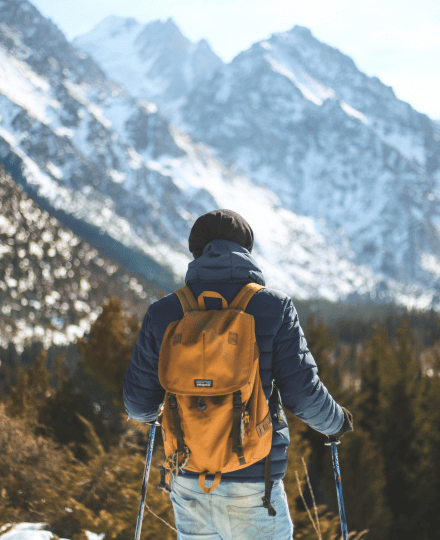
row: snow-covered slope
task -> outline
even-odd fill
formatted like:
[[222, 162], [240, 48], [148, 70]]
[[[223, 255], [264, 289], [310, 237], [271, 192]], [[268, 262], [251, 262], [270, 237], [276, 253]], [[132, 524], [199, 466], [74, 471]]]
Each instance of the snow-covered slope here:
[[5, 348], [12, 342], [20, 353], [25, 345], [36, 340], [48, 347], [52, 344], [67, 345], [89, 331], [91, 324], [99, 314], [103, 300], [112, 295], [118, 295], [126, 309], [142, 318], [151, 302], [158, 298], [162, 291], [151, 283], [132, 273], [77, 236], [68, 228], [62, 226], [59, 221], [42, 209], [22, 191], [20, 187], [0, 168], [0, 331], [0, 346]]
[[[216, 149], [215, 156], [225, 164], [247, 176], [252, 183], [267, 186], [279, 199], [279, 205], [299, 215], [311, 218], [317, 231], [326, 231], [326, 241], [339, 246], [339, 234], [347, 240], [345, 253], [351, 253], [357, 264], [365, 265], [385, 277], [381, 294], [387, 295], [388, 279], [403, 283], [408, 288], [426, 287], [434, 304], [440, 301], [439, 279], [440, 273], [440, 130], [437, 124], [396, 98], [392, 89], [360, 72], [349, 57], [315, 39], [308, 29], [296, 26], [291, 31], [273, 35], [271, 39], [256, 44], [236, 57], [230, 64], [217, 67], [206, 81], [202, 80], [174, 103], [181, 103], [180, 108], [159, 106], [159, 111], [194, 138]], [[118, 67], [101, 57], [102, 65], [111, 77], [122, 81]], [[113, 46], [110, 38], [99, 41], [90, 33], [87, 48]], [[155, 79], [134, 66], [137, 75], [148, 85]], [[166, 63], [154, 64], [164, 78]]]
[[280, 197], [281, 204], [298, 214], [308, 216], [316, 223], [324, 222], [336, 237], [340, 230], [347, 237], [356, 261], [409, 286], [419, 284], [435, 288], [438, 302], [440, 267], [440, 133], [438, 125], [406, 104], [396, 99], [393, 92], [376, 78], [369, 78], [358, 70], [352, 60], [338, 51], [317, 41], [306, 28], [296, 27], [289, 32], [274, 35], [271, 39], [254, 45], [216, 73], [208, 84], [202, 84], [190, 94], [182, 110], [183, 120], [180, 124], [191, 136], [216, 148], [218, 157], [242, 170], [252, 180], [268, 187]]
[[188, 92], [203, 80], [209, 79], [213, 72], [222, 65], [222, 61], [214, 54], [205, 39], [193, 44], [184, 37], [171, 18], [163, 23], [158, 20], [143, 26], [134, 19], [109, 16], [88, 33], [75, 39], [73, 44], [94, 58], [109, 76], [121, 85], [125, 85], [132, 96], [144, 101], [155, 102], [160, 106], [162, 111], [174, 111]]
[[[246, 175], [218, 160], [218, 153], [204, 143], [196, 144], [183, 130], [170, 127], [153, 105], [135, 100], [114, 82], [108, 79], [92, 60], [67, 43], [57, 28], [26, 1], [3, 0], [2, 8], [0, 108], [0, 161], [14, 178], [40, 205], [90, 243], [132, 270], [153, 280], [165, 290], [171, 290], [183, 277], [190, 258], [187, 241], [191, 226], [198, 216], [214, 208], [228, 207], [244, 215], [256, 232], [255, 256], [265, 272], [269, 285], [301, 298], [320, 296], [333, 300], [358, 295], [381, 300], [387, 298], [422, 307], [437, 301], [432, 281], [413, 281], [410, 287], [400, 278], [360, 263], [348, 231], [327, 216], [322, 219], [298, 206], [306, 216], [300, 216], [286, 196], [294, 188], [288, 184], [289, 176], [275, 174], [278, 165], [272, 154], [279, 150], [278, 142], [288, 148], [295, 135], [271, 139], [276, 127], [290, 120], [282, 116], [271, 116], [272, 127], [263, 134], [258, 126], [262, 115], [247, 116], [254, 95], [246, 85], [241, 96], [225, 92], [237, 83], [232, 77], [217, 97], [225, 106], [225, 118], [213, 109], [226, 144], [237, 143], [237, 159], [247, 171]], [[320, 209], [334, 206], [334, 212], [341, 212], [330, 189], [328, 201], [324, 178], [319, 188], [308, 185], [311, 206], [313, 189], [316, 193], [315, 205]], [[255, 91], [256, 100], [268, 83], [278, 92], [271, 78], [274, 72], [263, 58], [264, 70]], [[319, 138], [309, 154], [310, 165], [303, 174], [312, 176], [313, 167], [324, 159], [317, 153]], [[190, 127], [196, 135], [206, 113], [201, 110], [192, 114]], [[211, 82], [217, 89], [230, 71], [217, 72]], [[252, 165], [257, 155], [272, 157], [271, 162]], [[245, 61], [242, 71], [233, 77], [246, 77], [246, 64], [252, 72], [254, 63]], [[334, 105], [329, 99], [320, 106], [305, 100], [319, 111]], [[231, 108], [236, 111], [243, 138], [239, 138]], [[340, 117], [355, 122], [335, 101]], [[377, 192], [365, 186], [361, 177], [358, 181], [362, 193]], [[428, 252], [426, 261], [436, 270], [436, 258]], [[286, 102], [275, 100], [267, 110], [272, 111]], [[207, 109], [214, 101], [204, 101], [201, 96], [198, 103]], [[300, 165], [287, 155], [293, 171]], [[279, 74], [282, 87], [291, 80]], [[200, 129], [206, 137], [214, 131]], [[208, 92], [208, 87], [202, 85], [200, 92]], [[351, 206], [358, 204], [354, 193]], [[311, 120], [306, 114], [302, 120], [307, 123]], [[353, 123], [353, 134], [359, 124]], [[256, 185], [256, 179], [267, 180]]]

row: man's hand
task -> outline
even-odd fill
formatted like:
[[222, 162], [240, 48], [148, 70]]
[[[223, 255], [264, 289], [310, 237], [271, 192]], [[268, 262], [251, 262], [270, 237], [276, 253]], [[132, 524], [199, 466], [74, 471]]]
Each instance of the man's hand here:
[[353, 417], [351, 413], [345, 408], [341, 407], [343, 411], [344, 415], [344, 421], [342, 426], [338, 432], [334, 434], [329, 436], [331, 440], [339, 440], [344, 434], [345, 433], [349, 431], [353, 431], [354, 428], [353, 423]]

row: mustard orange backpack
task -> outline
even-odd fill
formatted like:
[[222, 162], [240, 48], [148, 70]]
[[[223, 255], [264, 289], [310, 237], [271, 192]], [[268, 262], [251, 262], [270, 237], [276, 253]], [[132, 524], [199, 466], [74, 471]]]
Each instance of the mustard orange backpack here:
[[[200, 488], [206, 493], [214, 491], [220, 482], [222, 474], [244, 468], [266, 458], [265, 476], [266, 484], [264, 503], [272, 516], [275, 512], [270, 503], [270, 453], [272, 442], [272, 422], [267, 401], [262, 386], [259, 369], [259, 351], [256, 340], [254, 316], [244, 312], [249, 301], [263, 286], [251, 283], [243, 287], [230, 304], [217, 292], [204, 291], [196, 300], [190, 288], [186, 286], [175, 291], [181, 303], [184, 314], [182, 319], [171, 323], [167, 328], [161, 346], [159, 360], [159, 380], [166, 392], [163, 410], [162, 432], [165, 452], [165, 469], [175, 474], [181, 469], [198, 472]], [[222, 310], [206, 310], [204, 297], [222, 299]], [[215, 475], [212, 486], [208, 488], [205, 484], [207, 474]]]

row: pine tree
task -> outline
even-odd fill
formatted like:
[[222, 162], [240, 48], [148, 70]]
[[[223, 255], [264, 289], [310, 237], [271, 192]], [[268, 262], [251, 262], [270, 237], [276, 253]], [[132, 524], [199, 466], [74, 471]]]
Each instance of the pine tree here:
[[39, 411], [53, 391], [50, 381], [50, 373], [47, 367], [47, 351], [42, 348], [35, 361], [26, 371], [22, 368], [19, 369], [17, 385], [12, 388], [6, 400], [6, 410], [8, 415], [15, 416], [26, 417], [30, 419], [36, 419]]
[[417, 456], [416, 461], [408, 464], [411, 469], [412, 487], [414, 499], [417, 503], [413, 511], [413, 516], [418, 524], [417, 536], [422, 540], [430, 540], [438, 537], [438, 532], [440, 528], [440, 514], [438, 510], [440, 505], [440, 342], [433, 349], [430, 356], [431, 360], [430, 367], [427, 374], [416, 381], [417, 390], [414, 417], [417, 433], [412, 441], [413, 449]]
[[[337, 343], [336, 337], [321, 321], [315, 322], [310, 319], [306, 334], [309, 347], [317, 363], [321, 380], [325, 384], [336, 401], [348, 408], [354, 414], [355, 431], [344, 436], [339, 447], [339, 453], [348, 524], [351, 531], [356, 530], [361, 531], [367, 529], [371, 532], [366, 536], [380, 540], [388, 540], [391, 517], [385, 494], [384, 463], [380, 450], [370, 436], [369, 431], [372, 426], [368, 421], [370, 417], [368, 413], [358, 412], [361, 407], [377, 412], [380, 406], [377, 402], [378, 373], [374, 355], [360, 371], [366, 375], [366, 381], [362, 380], [362, 392], [358, 394], [354, 366], [365, 360], [362, 354], [360, 359], [353, 348], [344, 347]], [[324, 446], [325, 437], [309, 429], [305, 434], [313, 449], [312, 460], [321, 483], [319, 493], [322, 501], [326, 503], [334, 513], [338, 512], [331, 455], [328, 447]], [[382, 351], [387, 343], [386, 332], [376, 334], [371, 348], [375, 349], [377, 358], [382, 356]]]
[[416, 417], [416, 405], [418, 398], [420, 375], [420, 347], [406, 321], [395, 333], [396, 337], [390, 341], [385, 327], [375, 326], [373, 336], [364, 351], [364, 363], [361, 370], [361, 390], [355, 401], [354, 410], [357, 426], [368, 433], [375, 448], [379, 455], [377, 463], [382, 463], [386, 485], [384, 489], [386, 504], [390, 509], [392, 517], [389, 538], [395, 540], [419, 538], [419, 527], [417, 515], [421, 504], [415, 495], [416, 478], [414, 472], [414, 465], [418, 462], [419, 454], [417, 447], [419, 427]]
[[88, 338], [79, 340], [80, 351], [84, 359], [84, 369], [99, 381], [104, 388], [112, 391], [115, 395], [117, 402], [121, 404], [123, 391], [123, 382], [132, 354], [140, 328], [139, 324], [135, 317], [126, 313], [123, 309], [121, 302], [117, 297], [111, 297], [103, 303], [102, 312], [92, 326]]

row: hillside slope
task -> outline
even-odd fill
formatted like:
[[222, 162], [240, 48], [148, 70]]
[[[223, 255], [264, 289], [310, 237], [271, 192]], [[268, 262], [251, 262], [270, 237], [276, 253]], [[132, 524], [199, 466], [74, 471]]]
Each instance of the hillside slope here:
[[160, 289], [140, 276], [132, 273], [79, 238], [57, 220], [42, 209], [18, 187], [9, 175], [0, 167], [0, 307], [0, 346], [5, 347], [12, 342], [20, 352], [31, 341], [40, 341], [47, 347], [51, 345], [66, 345], [75, 341], [89, 330], [91, 323], [98, 317], [103, 300], [112, 294], [120, 297], [125, 308], [142, 318], [151, 302], [161, 295]]

